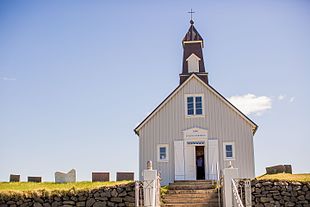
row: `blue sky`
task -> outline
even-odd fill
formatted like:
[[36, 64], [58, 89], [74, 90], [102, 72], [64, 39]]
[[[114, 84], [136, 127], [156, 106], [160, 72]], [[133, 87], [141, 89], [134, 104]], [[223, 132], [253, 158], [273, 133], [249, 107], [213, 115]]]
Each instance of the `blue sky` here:
[[67, 171], [73, 168], [77, 170], [78, 180], [91, 180], [91, 171], [110, 171], [113, 179], [116, 171], [134, 171], [138, 174], [138, 139], [133, 131], [134, 127], [168, 95], [178, 84], [182, 61], [182, 46], [181, 41], [189, 26], [189, 16], [186, 12], [192, 8], [196, 11], [194, 15], [195, 26], [205, 40], [204, 57], [211, 85], [228, 98], [234, 97], [246, 104], [242, 109], [260, 126], [254, 138], [255, 146], [256, 175], [262, 174], [266, 166], [277, 164], [292, 164], [294, 173], [310, 172], [309, 164], [310, 160], [308, 126], [310, 119], [309, 79], [310, 75], [310, 2], [298, 0], [294, 1], [190, 1], [152, 1], [46, 1], [22, 1], [2, 0], [0, 4], [0, 180], [6, 181], [11, 173], [21, 174], [24, 181], [28, 175], [41, 175], [45, 181], [53, 181], [54, 171]]

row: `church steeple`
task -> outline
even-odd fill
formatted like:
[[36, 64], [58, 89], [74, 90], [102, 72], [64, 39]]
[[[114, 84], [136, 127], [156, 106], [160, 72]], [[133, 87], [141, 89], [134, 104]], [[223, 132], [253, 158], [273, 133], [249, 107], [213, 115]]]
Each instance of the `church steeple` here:
[[199, 76], [202, 80], [208, 84], [208, 74], [205, 70], [202, 48], [204, 47], [204, 43], [203, 39], [194, 26], [194, 22], [191, 18], [190, 24], [191, 24], [189, 29], [182, 41], [183, 47], [183, 67], [182, 72], [180, 75], [180, 84], [181, 84], [193, 73], [194, 73]]

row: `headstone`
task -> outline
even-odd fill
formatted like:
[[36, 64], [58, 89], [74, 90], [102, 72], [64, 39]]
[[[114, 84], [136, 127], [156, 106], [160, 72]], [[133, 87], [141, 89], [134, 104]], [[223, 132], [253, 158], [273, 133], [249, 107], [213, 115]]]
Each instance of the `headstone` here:
[[30, 176], [28, 176], [28, 182], [42, 182], [42, 177]]
[[285, 169], [285, 173], [293, 174], [292, 173], [292, 166], [290, 165], [284, 165]]
[[275, 165], [277, 166], [266, 167], [266, 173], [269, 174], [285, 173], [292, 173], [292, 169], [291, 165]]
[[70, 170], [68, 173], [59, 172], [55, 172], [55, 182], [57, 183], [61, 183], [76, 182], [76, 173], [75, 169]]
[[92, 182], [105, 182], [110, 181], [110, 173], [108, 172], [92, 172]]
[[10, 182], [20, 182], [20, 175], [10, 174]]
[[134, 173], [132, 172], [117, 172], [116, 181], [129, 180], [134, 180]]

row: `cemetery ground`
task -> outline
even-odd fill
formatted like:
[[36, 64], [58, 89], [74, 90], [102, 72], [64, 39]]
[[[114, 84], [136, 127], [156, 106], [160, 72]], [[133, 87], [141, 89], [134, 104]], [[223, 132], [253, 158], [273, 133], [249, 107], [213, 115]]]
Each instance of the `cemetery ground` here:
[[106, 187], [120, 185], [131, 183], [134, 181], [122, 181], [100, 182], [89, 182], [83, 181], [85, 182], [60, 183], [48, 182], [37, 183], [33, 182], [0, 182], [0, 193], [11, 192], [9, 191], [16, 192], [37, 191], [43, 190], [48, 191], [68, 191], [72, 189], [77, 190], [87, 190], [94, 189], [102, 187]]
[[280, 173], [276, 174], [265, 174], [257, 177], [258, 180], [275, 180], [288, 181], [305, 182], [310, 182], [310, 173], [298, 174]]

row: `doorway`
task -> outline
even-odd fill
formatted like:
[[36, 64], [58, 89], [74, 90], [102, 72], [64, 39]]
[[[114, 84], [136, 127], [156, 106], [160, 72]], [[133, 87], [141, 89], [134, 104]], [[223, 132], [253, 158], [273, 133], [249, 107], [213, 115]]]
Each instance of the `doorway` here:
[[205, 158], [204, 153], [205, 149], [204, 148], [206, 147], [202, 146], [197, 146], [195, 147], [196, 161], [196, 179], [199, 180], [205, 180]]

